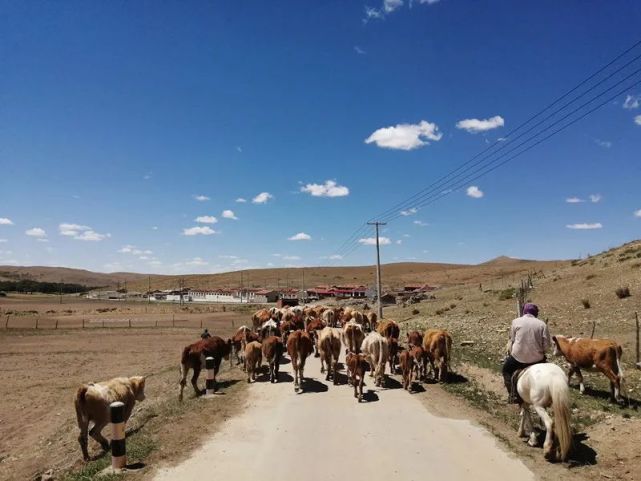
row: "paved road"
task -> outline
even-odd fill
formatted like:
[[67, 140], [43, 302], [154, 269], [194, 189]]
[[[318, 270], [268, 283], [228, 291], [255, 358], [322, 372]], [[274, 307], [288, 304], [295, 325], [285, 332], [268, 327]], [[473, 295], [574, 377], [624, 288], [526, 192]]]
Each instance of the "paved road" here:
[[[241, 414], [230, 420], [185, 461], [177, 466], [160, 470], [155, 477], [154, 481], [199, 481], [208, 480], [243, 481], [254, 479], [262, 481], [315, 480], [373, 481], [455, 480], [534, 480], [534, 476], [520, 461], [500, 448], [490, 434], [466, 421], [438, 417], [430, 413], [416, 397], [401, 389], [375, 389], [365, 396], [368, 402], [357, 403], [351, 387], [344, 385], [334, 386], [324, 381], [318, 359], [309, 358], [305, 375], [313, 377], [307, 384], [308, 393], [295, 394], [291, 377], [291, 364], [281, 365], [281, 383], [257, 382], [249, 388], [249, 407]], [[366, 383], [371, 387], [373, 383], [368, 376]]]

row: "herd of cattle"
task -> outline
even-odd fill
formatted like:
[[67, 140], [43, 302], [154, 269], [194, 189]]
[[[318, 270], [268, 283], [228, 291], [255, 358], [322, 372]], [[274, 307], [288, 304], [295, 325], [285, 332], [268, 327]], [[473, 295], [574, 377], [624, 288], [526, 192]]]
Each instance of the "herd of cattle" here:
[[252, 326], [241, 326], [231, 339], [225, 340], [216, 336], [205, 338], [188, 346], [183, 351], [181, 361], [180, 397], [181, 401], [189, 370], [193, 370], [191, 383], [197, 395], [203, 394], [197, 383], [205, 357], [214, 357], [214, 382], [222, 360], [233, 355], [246, 372], [248, 382], [254, 380], [264, 360], [268, 366], [270, 382], [278, 382], [278, 373], [282, 355], [287, 352], [291, 360], [294, 374], [294, 390], [299, 391], [304, 388], [304, 372], [306, 359], [313, 354], [321, 359], [321, 372], [326, 374], [325, 380], [337, 384], [338, 360], [344, 345], [346, 356], [345, 365], [349, 384], [354, 387], [354, 396], [361, 402], [363, 395], [363, 384], [366, 371], [370, 371], [376, 386], [384, 386], [386, 382], [385, 371], [388, 364], [390, 373], [395, 374], [400, 366], [404, 389], [411, 390], [414, 381], [427, 379], [429, 366], [434, 378], [444, 382], [447, 378], [452, 344], [452, 338], [445, 330], [429, 329], [423, 333], [414, 331], [407, 334], [407, 348], [399, 344], [400, 327], [395, 321], [386, 319], [379, 322], [375, 312], [363, 313], [351, 307], [297, 306], [295, 307], [261, 309], [252, 316]]
[[[428, 329], [423, 333], [412, 331], [407, 333], [404, 347], [399, 343], [400, 327], [394, 320], [378, 320], [374, 312], [365, 314], [349, 307], [308, 306], [302, 307], [261, 309], [252, 316], [252, 327], [241, 326], [232, 338], [225, 340], [217, 336], [207, 336], [183, 349], [181, 359], [180, 398], [182, 402], [188, 371], [193, 370], [191, 382], [197, 397], [205, 392], [198, 388], [197, 381], [208, 357], [214, 358], [213, 385], [223, 359], [232, 360], [232, 355], [246, 372], [248, 382], [255, 380], [264, 360], [267, 364], [270, 382], [278, 382], [279, 367], [283, 354], [287, 352], [291, 360], [295, 377], [293, 386], [297, 392], [305, 388], [304, 373], [306, 359], [313, 354], [320, 357], [322, 373], [326, 375], [325, 379], [337, 384], [338, 360], [344, 345], [346, 356], [345, 365], [349, 384], [353, 386], [355, 396], [360, 403], [363, 397], [363, 385], [366, 371], [370, 371], [376, 386], [385, 386], [387, 379], [385, 373], [387, 364], [392, 375], [400, 368], [403, 388], [411, 392], [414, 380], [427, 380], [429, 369], [434, 379], [443, 382], [447, 380], [453, 340], [447, 331], [439, 329]], [[109, 422], [109, 404], [118, 400], [125, 404], [125, 422], [131, 413], [136, 402], [144, 399], [145, 378], [140, 376], [116, 378], [106, 382], [83, 384], [75, 395], [75, 407], [80, 434], [78, 438], [85, 461], [89, 459], [87, 444], [89, 435], [107, 451], [110, 445], [100, 432]], [[558, 335], [552, 338], [555, 354], [563, 357], [569, 363], [568, 380], [577, 373], [582, 394], [584, 387], [580, 369], [595, 369], [603, 373], [610, 381], [611, 397], [613, 401], [622, 401], [621, 390], [623, 371], [621, 364], [622, 348], [615, 341], [607, 340], [574, 338]], [[95, 424], [89, 431], [90, 421]]]

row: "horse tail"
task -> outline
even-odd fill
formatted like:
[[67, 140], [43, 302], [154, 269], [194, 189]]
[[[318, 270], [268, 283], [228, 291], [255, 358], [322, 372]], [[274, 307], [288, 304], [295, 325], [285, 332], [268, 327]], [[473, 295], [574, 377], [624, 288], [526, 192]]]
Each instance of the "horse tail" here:
[[562, 462], [567, 460], [572, 446], [572, 434], [570, 425], [569, 392], [568, 386], [564, 378], [558, 377], [553, 377], [550, 388], [552, 400], [552, 405], [554, 416], [554, 421], [555, 431], [559, 441]]

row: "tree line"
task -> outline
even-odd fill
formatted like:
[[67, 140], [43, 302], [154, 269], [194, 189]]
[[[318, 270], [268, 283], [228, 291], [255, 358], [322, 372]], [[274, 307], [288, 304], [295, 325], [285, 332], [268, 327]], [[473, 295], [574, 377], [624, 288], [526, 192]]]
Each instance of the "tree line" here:
[[31, 280], [19, 280], [17, 281], [0, 281], [0, 291], [11, 292], [30, 293], [34, 292], [50, 294], [56, 294], [61, 293], [65, 294], [84, 293], [94, 288], [85, 285], [72, 283], [65, 283], [43, 282]]

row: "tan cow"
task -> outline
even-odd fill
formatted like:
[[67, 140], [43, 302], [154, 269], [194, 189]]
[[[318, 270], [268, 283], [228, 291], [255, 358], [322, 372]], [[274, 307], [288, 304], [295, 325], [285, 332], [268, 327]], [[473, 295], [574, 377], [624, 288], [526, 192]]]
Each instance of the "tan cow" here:
[[377, 329], [377, 320], [378, 318], [376, 312], [372, 311], [367, 314], [367, 318], [369, 325], [370, 330], [372, 331], [376, 331]]
[[302, 385], [304, 381], [304, 370], [307, 357], [313, 352], [313, 343], [309, 334], [303, 330], [296, 330], [289, 335], [287, 342], [287, 351], [291, 359], [293, 370], [295, 375], [294, 388], [296, 392], [302, 389]]
[[350, 352], [346, 358], [346, 366], [348, 377], [348, 383], [354, 386], [354, 397], [357, 398], [358, 402], [361, 402], [363, 397], [363, 388], [365, 373], [368, 368], [368, 363], [363, 354], [357, 354]]
[[375, 385], [378, 386], [384, 386], [385, 382], [385, 366], [388, 360], [389, 354], [388, 340], [376, 332], [370, 332], [365, 338], [361, 346], [361, 352], [365, 355], [370, 367], [370, 375], [374, 377]]
[[263, 324], [264, 323], [272, 318], [272, 311], [268, 309], [261, 309], [257, 311], [252, 315], [252, 322], [254, 330], [258, 331]]
[[360, 348], [364, 338], [364, 332], [362, 326], [353, 321], [350, 321], [343, 326], [343, 342], [346, 348], [346, 353], [350, 352], [358, 354], [360, 352]]
[[427, 361], [427, 357], [425, 352], [422, 346], [411, 345], [409, 348], [410, 355], [413, 359], [413, 363], [414, 369], [416, 374], [415, 379], [419, 381], [425, 379], [427, 374], [427, 368], [426, 370]]
[[[105, 382], [84, 384], [78, 390], [75, 397], [75, 408], [80, 434], [78, 438], [85, 462], [89, 460], [88, 447], [88, 434], [99, 443], [105, 451], [109, 451], [109, 443], [101, 434], [102, 429], [110, 422], [110, 412], [109, 405], [113, 402], [119, 401], [125, 404], [124, 422], [126, 422], [130, 416], [136, 401], [142, 401], [146, 398], [144, 393], [145, 383], [145, 378], [141, 376], [115, 378]], [[89, 422], [94, 422], [92, 429], [88, 431]]]
[[[435, 378], [442, 382], [446, 382], [448, 378], [448, 371], [450, 363], [450, 358], [452, 342], [452, 338], [447, 331], [440, 329], [429, 329], [425, 331], [423, 338], [423, 347], [431, 368], [434, 373]], [[438, 367], [434, 366], [438, 363]]]
[[420, 332], [416, 331], [411, 331], [407, 333], [407, 342], [408, 346], [423, 346], [423, 336]]
[[335, 324], [335, 313], [332, 309], [328, 309], [321, 313], [321, 318], [325, 323], [328, 327], [336, 327]]
[[269, 378], [271, 383], [277, 383], [278, 379], [280, 362], [281, 357], [284, 350], [284, 346], [280, 337], [273, 335], [267, 337], [262, 344], [262, 348], [263, 356], [268, 364], [269, 368]]
[[244, 350], [244, 367], [247, 374], [247, 382], [249, 383], [256, 380], [256, 373], [260, 370], [262, 363], [262, 346], [260, 342], [256, 341], [251, 341], [246, 346]]
[[319, 332], [318, 346], [321, 362], [321, 373], [324, 373], [327, 368], [327, 372], [325, 380], [329, 381], [331, 376], [334, 385], [338, 383], [336, 374], [337, 370], [338, 359], [340, 355], [341, 347], [341, 332], [339, 328], [326, 327]]
[[414, 359], [408, 350], [402, 350], [399, 356], [399, 364], [401, 369], [402, 377], [402, 384], [404, 389], [411, 392], [412, 388], [412, 376], [414, 369]]
[[585, 388], [583, 382], [583, 377], [580, 369], [596, 369], [605, 375], [610, 381], [610, 401], [623, 401], [621, 394], [621, 382], [623, 378], [623, 371], [620, 360], [622, 355], [622, 347], [614, 341], [606, 339], [592, 339], [576, 338], [557, 335], [552, 338], [554, 342], [554, 355], [563, 356], [569, 364], [568, 377], [568, 383], [575, 372], [579, 380], [580, 391], [583, 395]]

